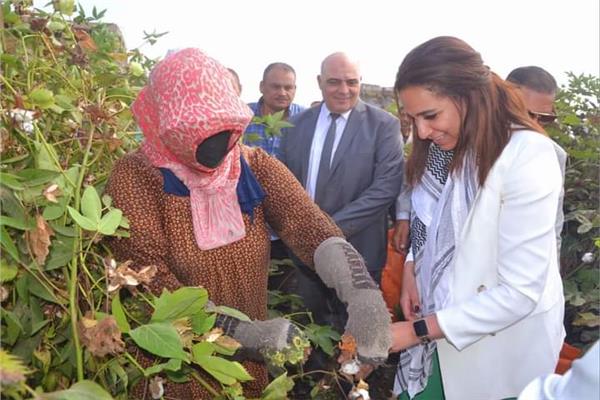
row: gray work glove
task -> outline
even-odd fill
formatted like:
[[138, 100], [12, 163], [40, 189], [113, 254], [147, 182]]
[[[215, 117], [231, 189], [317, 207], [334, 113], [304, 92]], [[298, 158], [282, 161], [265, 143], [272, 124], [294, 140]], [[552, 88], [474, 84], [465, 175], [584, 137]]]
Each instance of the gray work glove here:
[[325, 285], [335, 290], [339, 299], [347, 305], [348, 320], [345, 328], [347, 333], [351, 334], [356, 341], [359, 360], [375, 365], [380, 365], [387, 360], [389, 348], [391, 347], [391, 318], [381, 292], [367, 270], [363, 259], [350, 243], [339, 237], [331, 237], [322, 242], [315, 251], [314, 258], [315, 270]]
[[300, 337], [304, 337], [302, 332], [288, 320], [283, 318], [276, 318], [264, 321], [256, 320], [248, 322], [227, 315], [219, 314], [214, 325], [223, 329], [225, 335], [230, 336], [241, 344], [241, 350], [242, 356], [256, 360], [262, 360], [278, 352], [286, 353], [295, 347], [294, 338]]

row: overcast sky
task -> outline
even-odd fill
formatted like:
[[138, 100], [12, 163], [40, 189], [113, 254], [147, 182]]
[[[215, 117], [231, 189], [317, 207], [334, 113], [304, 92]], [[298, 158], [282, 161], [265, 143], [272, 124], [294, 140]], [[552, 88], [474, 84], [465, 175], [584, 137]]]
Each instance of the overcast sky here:
[[[107, 9], [104, 21], [119, 24], [129, 49], [142, 43], [143, 31], [170, 31], [154, 45], [143, 47], [144, 54], [161, 58], [169, 48], [198, 47], [227, 66], [235, 69], [240, 76], [243, 87], [242, 98], [248, 102], [259, 99], [258, 85], [265, 66], [271, 62], [282, 61], [291, 64], [297, 71], [297, 87], [296, 102], [305, 105], [321, 98], [316, 79], [322, 58], [335, 51], [347, 51], [360, 59], [363, 82], [392, 87], [397, 68], [408, 51], [428, 39], [442, 35], [458, 36], [482, 54], [485, 63], [504, 78], [515, 66], [538, 65], [552, 73], [560, 84], [567, 82], [565, 71], [600, 75], [600, 0], [535, 0], [473, 1], [463, 0], [436, 1], [414, 0], [307, 0], [297, 1], [273, 0], [207, 0], [203, 1], [163, 0], [85, 0], [80, 2], [87, 11], [95, 5], [99, 9]], [[38, 6], [45, 4], [45, 0], [34, 2]]]

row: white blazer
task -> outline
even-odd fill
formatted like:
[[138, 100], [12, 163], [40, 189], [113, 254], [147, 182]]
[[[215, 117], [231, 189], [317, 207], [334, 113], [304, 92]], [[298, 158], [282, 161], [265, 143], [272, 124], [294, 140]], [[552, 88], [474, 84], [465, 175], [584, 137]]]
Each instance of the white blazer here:
[[537, 132], [523, 130], [515, 132], [491, 170], [484, 185], [478, 192], [456, 245], [453, 274], [450, 278], [451, 296], [450, 305], [437, 313], [438, 322], [447, 339], [438, 340], [438, 351], [445, 395], [447, 400], [493, 400], [516, 396], [535, 377], [553, 372], [556, 365], [564, 337], [563, 319], [564, 309], [563, 288], [558, 266], [555, 227], [556, 211], [562, 187], [562, 177], [556, 152], [551, 140]]

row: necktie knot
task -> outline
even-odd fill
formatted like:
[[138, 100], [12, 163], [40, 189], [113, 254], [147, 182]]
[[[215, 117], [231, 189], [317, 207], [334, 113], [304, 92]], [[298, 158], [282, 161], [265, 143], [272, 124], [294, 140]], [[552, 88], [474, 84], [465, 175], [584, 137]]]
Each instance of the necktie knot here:
[[332, 120], [332, 122], [335, 122], [340, 116], [340, 114], [338, 113], [330, 113], [330, 116]]

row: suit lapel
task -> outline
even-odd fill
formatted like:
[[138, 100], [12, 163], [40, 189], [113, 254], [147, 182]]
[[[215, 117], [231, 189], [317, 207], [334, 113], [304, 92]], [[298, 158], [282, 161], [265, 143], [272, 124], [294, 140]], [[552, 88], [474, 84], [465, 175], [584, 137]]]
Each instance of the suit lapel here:
[[363, 118], [366, 108], [365, 104], [361, 101], [359, 101], [350, 114], [340, 141], [335, 152], [331, 167], [331, 172], [330, 177], [332, 177], [337, 167], [343, 158], [346, 151], [352, 142], [359, 128], [364, 120]]
[[299, 139], [299, 148], [297, 154], [306, 156], [301, 158], [301, 172], [300, 181], [303, 186], [306, 186], [308, 167], [312, 143], [316, 127], [317, 120], [321, 109], [321, 107], [315, 107], [306, 112], [310, 113], [304, 121], [303, 126], [299, 126], [296, 132], [303, 135]]

